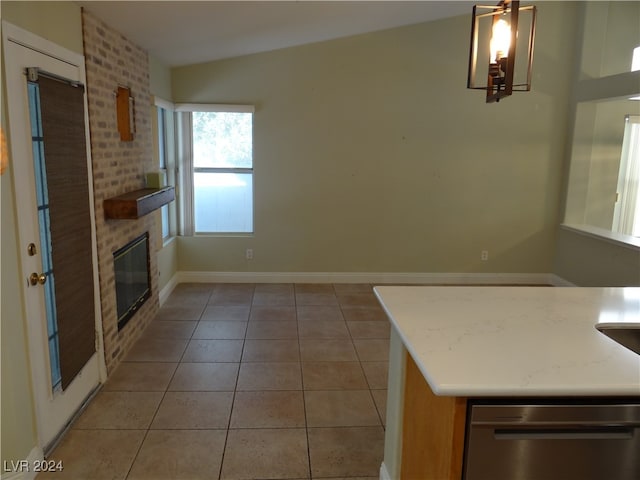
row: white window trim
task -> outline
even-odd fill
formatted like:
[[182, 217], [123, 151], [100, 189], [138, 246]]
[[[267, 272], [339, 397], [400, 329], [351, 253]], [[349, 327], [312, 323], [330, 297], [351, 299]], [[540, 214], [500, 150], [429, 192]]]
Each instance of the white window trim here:
[[[173, 153], [167, 155], [167, 164], [164, 170], [166, 172], [168, 184], [173, 184], [175, 189], [175, 205], [169, 205], [170, 212], [169, 217], [169, 232], [168, 236], [162, 238], [163, 246], [171, 242], [174, 237], [180, 232], [180, 210], [178, 207], [181, 195], [181, 188], [179, 183], [180, 175], [179, 163], [176, 150], [177, 144], [177, 138], [175, 130], [175, 119], [173, 130], [170, 135], [173, 139], [173, 145], [165, 145], [165, 149], [169, 147], [165, 152], [171, 151]], [[175, 117], [175, 103], [162, 98], [152, 95], [152, 102], [155, 107], [163, 109]]]
[[178, 156], [177, 160], [180, 167], [179, 184], [183, 194], [179, 205], [181, 213], [179, 230], [181, 235], [188, 236], [193, 236], [195, 232], [194, 221], [193, 188], [193, 181], [191, 177], [193, 169], [192, 140], [192, 121], [190, 111], [182, 111], [176, 115], [177, 141]]
[[[176, 126], [177, 136], [176, 141], [177, 153], [177, 163], [180, 167], [179, 173], [179, 186], [183, 194], [179, 205], [180, 215], [179, 235], [188, 236], [205, 235], [226, 236], [252, 236], [255, 232], [237, 232], [195, 233], [193, 178], [192, 180], [194, 168], [193, 164], [192, 123], [191, 113], [200, 112], [255, 113], [255, 106], [248, 104], [177, 103], [173, 105], [173, 109], [176, 114]], [[255, 198], [253, 200], [255, 208]], [[254, 172], [253, 168], [249, 171]]]
[[173, 111], [175, 111], [175, 105], [174, 103], [161, 98], [156, 96], [153, 96], [153, 100], [154, 106], [162, 108], [166, 110]]
[[183, 103], [179, 103], [175, 105], [174, 111], [179, 112], [216, 112], [239, 113], [255, 113], [255, 105], [225, 104], [205, 104]]

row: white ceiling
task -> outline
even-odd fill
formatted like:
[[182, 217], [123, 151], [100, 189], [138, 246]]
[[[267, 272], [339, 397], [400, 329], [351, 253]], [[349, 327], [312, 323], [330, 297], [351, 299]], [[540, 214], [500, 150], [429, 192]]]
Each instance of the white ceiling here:
[[379, 30], [471, 13], [473, 2], [462, 1], [208, 1], [77, 1], [80, 5], [167, 65], [173, 67], [261, 52]]

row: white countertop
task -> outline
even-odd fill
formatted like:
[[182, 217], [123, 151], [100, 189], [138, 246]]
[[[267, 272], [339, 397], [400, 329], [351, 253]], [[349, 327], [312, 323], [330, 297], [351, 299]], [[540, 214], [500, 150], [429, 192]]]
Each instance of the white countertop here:
[[481, 287], [387, 286], [374, 289], [398, 334], [435, 394], [445, 396], [483, 397], [510, 396], [617, 396], [640, 395], [640, 356], [615, 342], [594, 328], [598, 322], [623, 323], [640, 323], [640, 288], [516, 287]]

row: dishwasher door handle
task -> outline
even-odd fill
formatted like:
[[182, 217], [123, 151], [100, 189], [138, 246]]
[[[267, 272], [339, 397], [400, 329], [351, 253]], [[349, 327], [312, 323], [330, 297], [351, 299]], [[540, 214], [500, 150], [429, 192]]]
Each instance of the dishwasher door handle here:
[[494, 429], [494, 438], [497, 440], [562, 440], [569, 439], [586, 440], [609, 439], [633, 439], [634, 427], [614, 426], [607, 426], [605, 427], [565, 428], [529, 428], [507, 429]]

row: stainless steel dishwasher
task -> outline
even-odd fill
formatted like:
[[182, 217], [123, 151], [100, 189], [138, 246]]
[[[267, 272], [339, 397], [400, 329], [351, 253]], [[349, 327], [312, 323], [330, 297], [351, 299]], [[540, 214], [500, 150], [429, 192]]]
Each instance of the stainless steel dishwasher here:
[[463, 480], [640, 480], [640, 403], [622, 400], [618, 402], [569, 402], [565, 403], [515, 402], [501, 404], [473, 403], [469, 404], [463, 471]]

